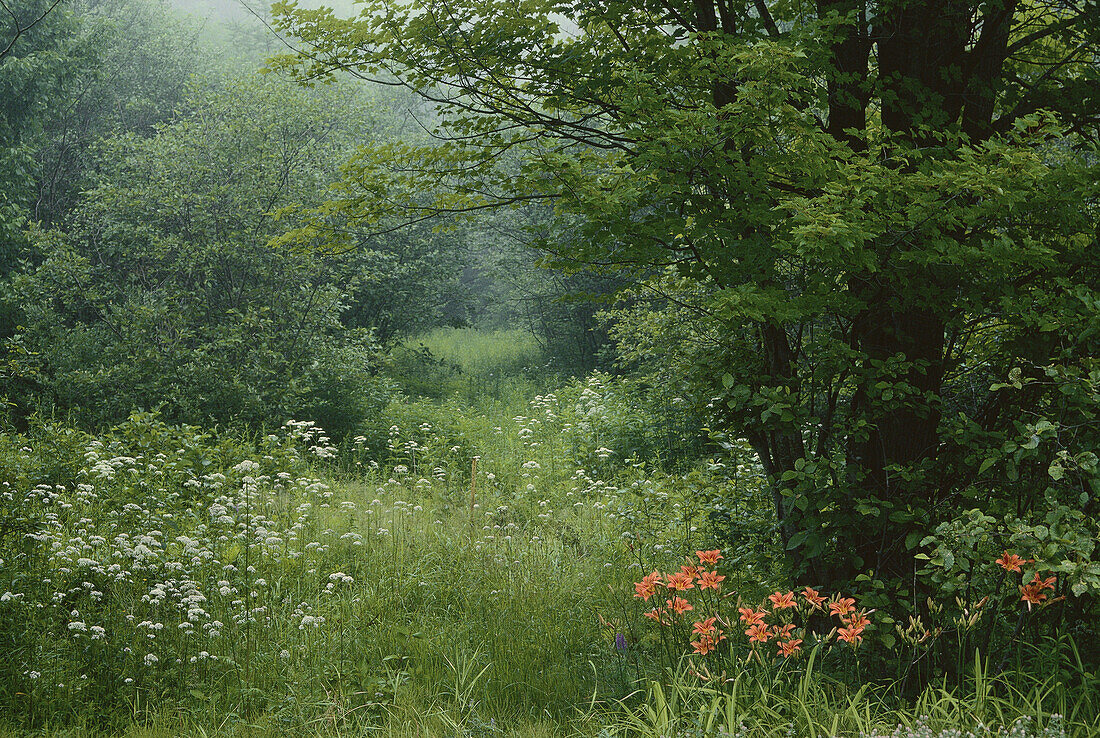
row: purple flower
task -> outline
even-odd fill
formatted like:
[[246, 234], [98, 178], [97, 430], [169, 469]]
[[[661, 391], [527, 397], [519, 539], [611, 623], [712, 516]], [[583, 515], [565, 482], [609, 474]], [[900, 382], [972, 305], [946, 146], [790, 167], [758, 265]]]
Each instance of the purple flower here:
[[616, 633], [614, 641], [614, 646], [616, 650], [621, 651], [625, 651], [628, 645], [627, 640], [624, 634], [620, 633]]

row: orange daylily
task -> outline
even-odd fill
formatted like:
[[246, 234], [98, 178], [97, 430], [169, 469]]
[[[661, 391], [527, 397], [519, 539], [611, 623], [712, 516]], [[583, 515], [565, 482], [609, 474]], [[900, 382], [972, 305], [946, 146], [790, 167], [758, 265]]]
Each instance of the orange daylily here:
[[780, 592], [775, 592], [767, 598], [771, 601], [774, 610], [792, 608], [796, 607], [796, 605], [793, 592], [788, 592], [784, 594]]
[[1034, 559], [1024, 559], [1010, 552], [1006, 549], [1000, 558], [995, 560], [995, 563], [999, 564], [1006, 572], [1018, 572], [1022, 571], [1022, 565], [1030, 563], [1034, 563]]
[[837, 630], [838, 639], [845, 642], [851, 643], [854, 645], [859, 643], [862, 639], [863, 628], [841, 628]]
[[660, 572], [655, 571], [650, 574], [645, 576], [640, 582], [635, 583], [635, 598], [641, 598], [646, 601], [655, 594], [656, 586], [662, 584]]
[[1031, 583], [1031, 584], [1037, 586], [1041, 590], [1048, 588], [1054, 590], [1058, 578], [1054, 576], [1042, 580], [1037, 571]]
[[849, 629], [859, 629], [861, 632], [866, 626], [870, 625], [870, 620], [866, 617], [867, 613], [865, 611], [850, 615], [849, 617], [841, 617], [842, 621]]
[[704, 655], [716, 649], [719, 641], [725, 637], [721, 636], [716, 637], [710, 634], [702, 634], [698, 641], [692, 641], [691, 644], [694, 648], [694, 652], [700, 655]]
[[710, 551], [697, 551], [695, 552], [701, 564], [708, 564], [713, 566], [717, 565], [718, 560], [724, 558], [719, 550], [714, 550]]
[[773, 634], [766, 624], [760, 623], [750, 627], [745, 633], [749, 638], [749, 643], [759, 642], [763, 643], [769, 640]]
[[817, 609], [823, 609], [823, 604], [826, 600], [826, 597], [820, 595], [818, 591], [806, 586], [802, 592], [802, 595], [811, 606]]
[[741, 615], [739, 620], [751, 626], [754, 625], [763, 624], [765, 616], [768, 614], [764, 611], [757, 611], [753, 608], [749, 607], [742, 607], [737, 609]]
[[672, 573], [667, 576], [666, 587], [671, 590], [681, 591], [694, 588], [694, 576], [682, 571], [677, 573]]
[[796, 654], [801, 650], [800, 645], [803, 642], [802, 639], [795, 639], [779, 643], [779, 654], [785, 658], [788, 658]]
[[842, 617], [855, 610], [855, 598], [839, 598], [829, 603], [830, 614]]
[[720, 584], [726, 577], [717, 573], [717, 571], [702, 571], [698, 576], [698, 582], [700, 589], [709, 589], [720, 590]]
[[677, 615], [681, 615], [685, 612], [693, 610], [693, 606], [686, 600], [678, 596], [676, 596], [671, 599], [666, 601], [667, 608]]
[[1045, 589], [1054, 589], [1058, 578], [1054, 576], [1044, 579], [1036, 572], [1033, 579], [1029, 584], [1020, 586], [1021, 597], [1021, 601], [1027, 602], [1030, 611], [1032, 604], [1040, 604], [1045, 600], [1047, 596], [1043, 591]]
[[795, 627], [794, 623], [789, 623], [781, 626], [777, 626], [774, 633], [776, 638], [789, 638]]
[[710, 617], [703, 621], [694, 623], [693, 630], [693, 634], [704, 635], [708, 634], [716, 630], [716, 626], [715, 623], [717, 619], [716, 617]]
[[1040, 604], [1046, 599], [1047, 595], [1043, 593], [1040, 588], [1033, 584], [1020, 585], [1021, 601], [1027, 602], [1030, 611], [1032, 604]]

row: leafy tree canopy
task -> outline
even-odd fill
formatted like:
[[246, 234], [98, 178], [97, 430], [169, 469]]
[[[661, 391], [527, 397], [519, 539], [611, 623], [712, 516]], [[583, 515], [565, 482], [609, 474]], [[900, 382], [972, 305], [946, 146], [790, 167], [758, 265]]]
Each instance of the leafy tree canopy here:
[[[95, 426], [125, 418], [136, 407], [162, 407], [168, 417], [210, 423], [279, 424], [291, 416], [322, 420], [330, 431], [345, 432], [366, 415], [376, 389], [371, 374], [375, 359], [368, 331], [349, 331], [341, 320], [347, 300], [364, 281], [358, 264], [269, 247], [267, 242], [285, 228], [276, 213], [290, 204], [313, 202], [335, 175], [332, 162], [341, 159], [350, 135], [359, 135], [371, 116], [347, 88], [310, 93], [278, 79], [254, 76], [208, 84], [197, 81], [175, 120], [147, 138], [124, 132], [102, 142], [97, 186], [85, 192], [64, 229], [36, 231], [33, 252], [11, 287], [25, 327], [7, 346], [39, 384], [29, 392]], [[363, 122], [349, 128], [347, 119]]]
[[71, 70], [64, 53], [64, 35], [73, 29], [70, 20], [57, 9], [57, 0], [34, 0], [15, 2], [5, 1], [0, 4], [0, 276], [9, 270], [19, 250], [20, 236], [33, 190], [34, 174], [34, 151], [48, 115], [47, 106], [50, 97], [59, 90], [62, 77]]
[[[1019, 513], [1047, 503], [1088, 511], [1100, 490], [1093, 456], [1098, 341], [1097, 246], [1100, 6], [1093, 0], [788, 1], [676, 0], [561, 2], [550, 0], [367, 0], [355, 19], [281, 2], [274, 7], [281, 27], [305, 42], [306, 51], [274, 61], [308, 83], [342, 71], [413, 89], [432, 103], [432, 141], [367, 146], [347, 168], [340, 198], [318, 211], [318, 223], [335, 213], [364, 228], [541, 201], [576, 222], [574, 238], [541, 244], [564, 259], [623, 270], [641, 280], [680, 280], [690, 331], [714, 337], [714, 351], [696, 352], [681, 367], [710, 391], [717, 420], [752, 443], [771, 479], [783, 543], [797, 566], [824, 581], [866, 571], [907, 580], [929, 525], [970, 504]], [[1047, 465], [1060, 453], [1073, 471], [1051, 479]], [[992, 466], [1009, 480], [1003, 485], [982, 480]]]

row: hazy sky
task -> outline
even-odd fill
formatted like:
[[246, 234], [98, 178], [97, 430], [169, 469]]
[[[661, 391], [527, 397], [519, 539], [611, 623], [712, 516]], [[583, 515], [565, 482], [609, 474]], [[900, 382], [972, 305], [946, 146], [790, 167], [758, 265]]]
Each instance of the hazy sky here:
[[[242, 3], [246, 3], [251, 7], [259, 10], [270, 7], [270, 3], [263, 0], [169, 0], [170, 4], [185, 11], [206, 17], [213, 16], [224, 18], [237, 18], [248, 13], [242, 8]], [[353, 0], [299, 0], [299, 4], [303, 7], [317, 7], [322, 5], [336, 9], [342, 14], [349, 15], [356, 12]]]
[[[258, 16], [268, 18], [271, 0], [165, 0], [168, 4], [183, 13], [199, 20], [207, 39], [217, 46], [229, 50], [243, 38], [250, 39], [246, 45], [247, 51], [239, 49], [248, 59], [258, 53], [259, 57], [283, 51], [281, 44], [273, 38], [263, 39], [271, 34]], [[298, 0], [301, 7], [318, 7], [323, 5], [335, 9], [338, 15], [347, 16], [358, 15], [359, 9], [352, 0]]]

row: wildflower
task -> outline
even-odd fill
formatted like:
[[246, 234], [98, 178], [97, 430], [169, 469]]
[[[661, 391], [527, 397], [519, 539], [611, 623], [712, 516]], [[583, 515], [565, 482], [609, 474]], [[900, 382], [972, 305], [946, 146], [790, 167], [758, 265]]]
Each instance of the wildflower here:
[[701, 564], [707, 564], [715, 566], [717, 565], [718, 560], [724, 558], [720, 552], [720, 550], [713, 550], [711, 551], [697, 551], [695, 552]]
[[811, 606], [816, 609], [823, 609], [823, 604], [826, 600], [826, 597], [820, 595], [818, 591], [806, 586], [802, 592], [802, 595]]
[[781, 626], [777, 626], [774, 633], [776, 638], [789, 638], [795, 627], [794, 623], [789, 623]]
[[840, 598], [829, 603], [830, 614], [842, 617], [855, 610], [854, 606], [855, 602], [855, 598]]
[[660, 573], [655, 571], [650, 574], [643, 577], [642, 581], [635, 583], [635, 598], [640, 598], [646, 601], [655, 594], [656, 586], [662, 583]]
[[793, 640], [785, 641], [779, 643], [779, 654], [785, 658], [788, 658], [796, 654], [801, 650], [800, 645], [803, 642], [802, 639], [795, 639]]
[[661, 617], [664, 611], [660, 608], [655, 607], [651, 610], [644, 613], [644, 616], [657, 622], [663, 624]]
[[716, 617], [710, 617], [703, 621], [694, 623], [693, 630], [693, 635], [705, 635], [711, 633], [716, 630]]
[[669, 600], [666, 600], [666, 604], [669, 609], [677, 615], [681, 615], [685, 612], [693, 610], [693, 606], [686, 600], [677, 596], [676, 596]]
[[793, 592], [784, 593], [779, 592], [775, 592], [767, 598], [771, 601], [774, 610], [778, 610], [796, 607]]
[[615, 633], [614, 646], [617, 651], [626, 651], [628, 646], [627, 639], [623, 633]]
[[308, 627], [320, 627], [325, 622], [325, 618], [318, 616], [304, 615], [298, 629], [303, 630]]
[[742, 607], [737, 609], [741, 613], [740, 620], [750, 626], [762, 624], [767, 613], [764, 611], [757, 611], [750, 607]]
[[700, 575], [701, 568], [689, 564], [681, 566], [680, 572], [693, 579]]
[[1053, 590], [1057, 581], [1057, 577], [1053, 576], [1046, 579], [1041, 579], [1038, 573], [1036, 573], [1031, 584], [1037, 586], [1040, 591], [1048, 588]]
[[700, 589], [708, 589], [720, 590], [720, 584], [726, 577], [717, 573], [717, 571], [701, 571], [698, 576], [698, 581]]
[[1022, 571], [1022, 565], [1030, 563], [1034, 563], [1034, 559], [1024, 559], [1016, 555], [1011, 553], [1006, 549], [1000, 558], [995, 560], [995, 563], [999, 564], [1006, 572], [1018, 572]]
[[861, 632], [870, 623], [869, 619], [865, 616], [869, 613], [864, 612], [860, 612], [851, 615], [848, 617], [842, 617], [842, 621], [847, 628], [852, 629], [857, 629]]
[[694, 588], [693, 577], [684, 572], [679, 572], [667, 575], [666, 587], [671, 590], [681, 591]]
[[859, 628], [841, 628], [837, 630], [838, 639], [842, 641], [856, 645], [862, 640], [863, 627]]
[[725, 639], [718, 630], [718, 635], [710, 634], [702, 634], [698, 640], [691, 642], [695, 653], [701, 655], [705, 655], [711, 651], [715, 650], [720, 640]]
[[1043, 593], [1044, 589], [1054, 589], [1058, 578], [1054, 576], [1044, 579], [1036, 572], [1033, 579], [1029, 584], [1020, 586], [1021, 600], [1028, 603], [1029, 610], [1032, 604], [1040, 604], [1046, 599], [1047, 595]]
[[751, 626], [745, 633], [749, 638], [750, 643], [758, 642], [765, 643], [771, 638], [773, 634], [765, 623], [759, 623]]
[[1034, 583], [1020, 586], [1021, 597], [1021, 601], [1027, 602], [1029, 611], [1032, 604], [1040, 604], [1046, 599], [1047, 595], [1043, 593], [1041, 587]]

